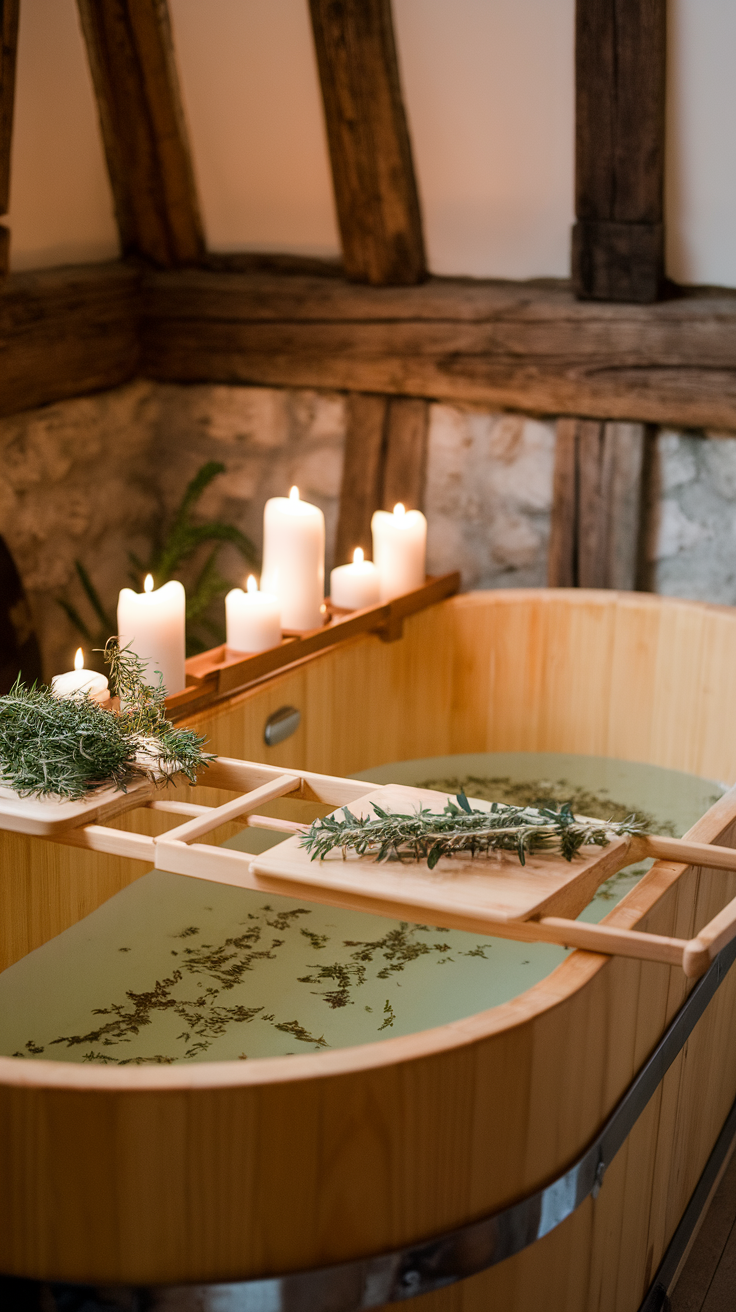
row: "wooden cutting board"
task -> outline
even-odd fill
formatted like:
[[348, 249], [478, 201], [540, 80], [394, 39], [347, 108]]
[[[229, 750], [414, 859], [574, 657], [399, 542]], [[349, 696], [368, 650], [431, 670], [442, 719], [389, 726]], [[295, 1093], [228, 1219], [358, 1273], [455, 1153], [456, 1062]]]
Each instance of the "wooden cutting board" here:
[[[585, 846], [571, 862], [557, 855], [529, 855], [523, 867], [512, 852], [489, 856], [441, 858], [432, 871], [425, 862], [377, 863], [373, 857], [350, 855], [345, 861], [338, 850], [325, 859], [312, 861], [297, 835], [253, 859], [250, 869], [260, 879], [322, 890], [354, 896], [357, 904], [396, 906], [399, 919], [410, 907], [438, 923], [457, 923], [459, 919], [478, 928], [532, 918], [542, 913], [575, 917], [589, 903], [599, 885], [627, 863], [628, 839], [614, 838], [607, 847]], [[386, 810], [406, 813], [423, 804], [441, 812], [448, 799], [448, 794], [391, 784], [368, 794], [350, 807], [354, 815], [374, 815], [373, 800]], [[474, 809], [490, 810], [490, 803], [470, 799]]]

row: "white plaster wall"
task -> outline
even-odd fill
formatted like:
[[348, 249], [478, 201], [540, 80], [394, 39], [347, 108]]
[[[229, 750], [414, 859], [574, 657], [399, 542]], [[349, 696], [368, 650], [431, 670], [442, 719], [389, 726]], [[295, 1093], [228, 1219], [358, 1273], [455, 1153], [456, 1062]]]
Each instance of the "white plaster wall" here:
[[517, 278], [568, 275], [574, 191], [574, 0], [400, 0], [393, 3], [404, 87], [423, 206], [430, 266], [436, 273]]
[[214, 250], [268, 250], [327, 256], [340, 253], [319, 85], [306, 0], [169, 0], [184, 102], [190, 125], [191, 141], [209, 247]]
[[11, 229], [11, 269], [22, 269], [116, 258], [119, 252], [111, 191], [105, 165], [91, 80], [74, 0], [22, 0], [20, 14], [15, 113], [12, 149], [10, 211], [6, 222]]
[[736, 78], [733, 71], [736, 52], [736, 5], [733, 0], [668, 0], [667, 195], [667, 266], [669, 275], [679, 282], [736, 286]]
[[[437, 273], [519, 277], [567, 274], [573, 203], [573, 0], [394, 0], [398, 45], [423, 205], [431, 266]], [[338, 242], [307, 0], [169, 0], [208, 240], [214, 249], [267, 249], [336, 255]], [[117, 237], [91, 85], [74, 0], [22, 0], [11, 186], [11, 265], [15, 269], [113, 257], [117, 252]], [[736, 80], [731, 69], [736, 42], [735, 0], [669, 0], [669, 68], [667, 177], [668, 273], [678, 281], [736, 286]]]

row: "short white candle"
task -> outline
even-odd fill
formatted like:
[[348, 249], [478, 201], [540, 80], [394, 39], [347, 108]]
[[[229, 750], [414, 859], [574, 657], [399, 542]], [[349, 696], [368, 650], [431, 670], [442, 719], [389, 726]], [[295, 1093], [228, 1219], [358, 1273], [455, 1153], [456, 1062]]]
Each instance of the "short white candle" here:
[[51, 687], [52, 693], [59, 698], [71, 697], [77, 694], [84, 693], [93, 700], [101, 704], [106, 704], [109, 700], [109, 690], [108, 679], [102, 674], [84, 669], [84, 654], [80, 647], [75, 654], [74, 670], [53, 677]]
[[333, 605], [342, 609], [355, 610], [378, 604], [380, 594], [379, 573], [374, 563], [364, 560], [364, 554], [361, 548], [355, 548], [353, 562], [333, 569], [330, 576], [330, 599]]
[[117, 613], [118, 631], [121, 648], [128, 646], [146, 663], [146, 679], [151, 684], [157, 683], [157, 671], [161, 673], [164, 685], [169, 695], [185, 689], [185, 590], [180, 582], [172, 580], [157, 590], [153, 590], [153, 578], [149, 573], [144, 581], [144, 593], [139, 594], [126, 587], [120, 592]]
[[247, 582], [247, 591], [237, 588], [230, 591], [225, 598], [226, 616], [226, 644], [229, 649], [239, 652], [259, 652], [278, 646], [281, 641], [281, 619], [278, 599], [275, 595], [259, 591], [256, 579], [249, 575]]
[[426, 545], [427, 523], [425, 516], [418, 510], [406, 512], [403, 504], [399, 503], [395, 506], [393, 514], [382, 511], [374, 512], [371, 523], [373, 542], [373, 557], [380, 576], [380, 600], [384, 602], [422, 586], [425, 582], [426, 572]]
[[323, 623], [325, 528], [324, 515], [319, 508], [300, 500], [298, 488], [292, 487], [288, 498], [279, 497], [268, 499], [264, 511], [264, 541], [261, 583], [264, 592], [275, 595], [280, 602], [281, 622], [283, 629], [302, 631], [320, 627]]

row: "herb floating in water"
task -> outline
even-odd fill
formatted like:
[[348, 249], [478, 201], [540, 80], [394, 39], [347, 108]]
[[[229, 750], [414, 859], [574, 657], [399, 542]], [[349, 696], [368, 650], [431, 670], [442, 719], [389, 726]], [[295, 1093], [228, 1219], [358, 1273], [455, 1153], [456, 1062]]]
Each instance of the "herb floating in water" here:
[[145, 663], [128, 648], [120, 649], [117, 639], [111, 637], [105, 648], [105, 662], [110, 665], [111, 683], [121, 702], [120, 713], [104, 709], [83, 693], [58, 699], [48, 687], [25, 687], [19, 677], [9, 694], [0, 698], [0, 784], [15, 790], [22, 797], [32, 796], [79, 800], [100, 787], [112, 785], [124, 792], [128, 783], [141, 776], [160, 781], [162, 774], [181, 772], [194, 784], [198, 772], [214, 758], [202, 753], [203, 739], [190, 730], [173, 726], [166, 717], [165, 701], [166, 691], [160, 678], [156, 687], [144, 683]]
[[361, 856], [374, 854], [377, 861], [426, 860], [430, 869], [434, 868], [441, 857], [465, 853], [474, 855], [503, 851], [514, 851], [524, 866], [527, 854], [542, 851], [557, 853], [570, 861], [584, 844], [606, 846], [612, 837], [641, 832], [634, 815], [621, 822], [602, 822], [576, 818], [568, 803], [559, 809], [520, 807], [494, 802], [489, 811], [472, 809], [463, 792], [457, 794], [457, 806], [450, 800], [441, 814], [424, 807], [413, 814], [391, 813], [373, 802], [374, 817], [355, 817], [346, 806], [342, 808], [343, 820], [336, 815], [315, 820], [300, 844], [311, 853], [311, 859], [324, 859], [333, 849], [342, 849], [344, 859], [350, 850]]

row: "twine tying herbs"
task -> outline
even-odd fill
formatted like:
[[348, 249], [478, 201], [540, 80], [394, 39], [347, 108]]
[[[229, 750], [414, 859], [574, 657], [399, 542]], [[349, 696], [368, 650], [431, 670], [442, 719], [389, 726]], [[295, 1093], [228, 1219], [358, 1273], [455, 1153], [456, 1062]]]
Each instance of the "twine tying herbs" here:
[[103, 709], [83, 693], [58, 699], [47, 686], [24, 686], [19, 677], [9, 694], [0, 698], [0, 784], [15, 790], [22, 797], [33, 796], [77, 800], [102, 787], [111, 785], [124, 792], [131, 781], [145, 777], [158, 782], [167, 775], [180, 771], [194, 784], [199, 771], [215, 758], [202, 753], [204, 739], [190, 730], [173, 726], [166, 717], [166, 691], [160, 675], [156, 687], [145, 683], [145, 663], [127, 647], [121, 650], [117, 638], [110, 638], [103, 652], [110, 669], [111, 684], [121, 703], [120, 712]]
[[423, 808], [412, 814], [387, 812], [374, 802], [372, 817], [355, 817], [346, 806], [342, 808], [342, 820], [337, 815], [315, 820], [300, 844], [310, 852], [312, 860], [323, 859], [333, 850], [342, 849], [343, 859], [352, 851], [359, 856], [374, 855], [377, 861], [425, 861], [432, 870], [441, 857], [468, 853], [473, 856], [505, 851], [515, 852], [523, 867], [527, 855], [541, 851], [559, 854], [570, 862], [583, 845], [607, 846], [611, 838], [642, 831], [633, 815], [620, 822], [604, 822], [576, 818], [568, 804], [558, 809], [520, 807], [493, 802], [490, 811], [472, 809], [463, 792], [456, 795], [457, 806], [449, 799], [442, 813]]

